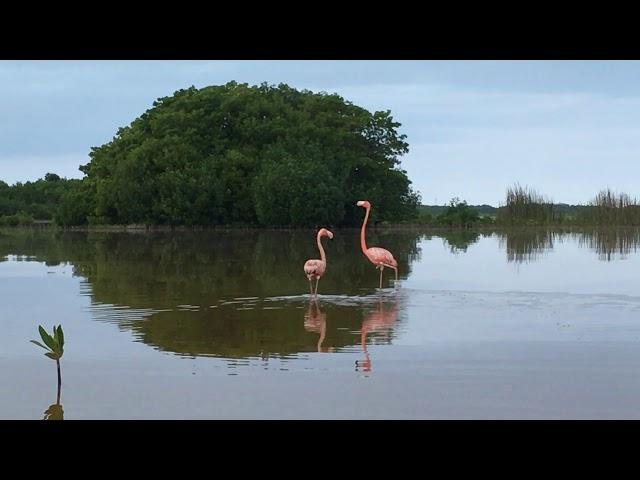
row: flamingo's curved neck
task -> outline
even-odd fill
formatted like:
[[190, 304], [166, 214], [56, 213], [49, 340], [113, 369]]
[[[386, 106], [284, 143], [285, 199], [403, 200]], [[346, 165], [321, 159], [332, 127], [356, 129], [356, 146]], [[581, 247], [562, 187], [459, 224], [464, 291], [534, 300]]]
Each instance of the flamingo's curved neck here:
[[366, 343], [367, 329], [366, 325], [363, 324], [361, 330], [361, 346], [364, 353], [367, 354], [367, 347]]
[[326, 257], [325, 252], [322, 246], [321, 241], [321, 237], [320, 233], [318, 233], [317, 238], [317, 243], [320, 253], [321, 258], [321, 262], [326, 265]]
[[318, 352], [321, 352], [322, 344], [325, 338], [326, 334], [326, 321], [322, 320], [321, 323], [321, 330], [320, 335], [317, 346]]
[[361, 246], [362, 250], [366, 255], [367, 249], [368, 251], [365, 239], [365, 233], [366, 225], [368, 220], [370, 209], [370, 207], [366, 207], [366, 214], [362, 225], [361, 234]]

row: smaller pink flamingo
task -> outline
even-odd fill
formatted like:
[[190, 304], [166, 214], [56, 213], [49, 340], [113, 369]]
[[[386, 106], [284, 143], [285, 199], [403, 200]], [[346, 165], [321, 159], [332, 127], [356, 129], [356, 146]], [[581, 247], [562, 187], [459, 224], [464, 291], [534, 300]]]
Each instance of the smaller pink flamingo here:
[[361, 247], [364, 254], [380, 271], [380, 288], [382, 288], [382, 274], [385, 266], [395, 270], [395, 279], [398, 280], [398, 273], [397, 262], [389, 251], [383, 248], [375, 247], [367, 248], [365, 237], [365, 231], [371, 207], [370, 201], [358, 201], [356, 205], [366, 209], [366, 214], [362, 225], [361, 234]]
[[[317, 298], [317, 292], [319, 280], [326, 271], [326, 255], [321, 243], [321, 237], [326, 236], [333, 240], [333, 233], [323, 227], [317, 234], [317, 244], [320, 251], [321, 260], [311, 259], [306, 261], [304, 265], [304, 271], [309, 281], [311, 296], [315, 295]], [[313, 291], [312, 284], [312, 279], [316, 280], [315, 292]]]

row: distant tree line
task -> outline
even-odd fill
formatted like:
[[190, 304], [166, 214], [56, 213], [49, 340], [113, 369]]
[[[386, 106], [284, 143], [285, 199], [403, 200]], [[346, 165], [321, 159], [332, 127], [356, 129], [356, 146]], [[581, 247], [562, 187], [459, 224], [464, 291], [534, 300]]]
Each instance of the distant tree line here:
[[479, 208], [468, 205], [467, 202], [455, 197], [450, 201], [448, 205], [438, 208], [422, 206], [419, 209], [418, 223], [425, 225], [444, 227], [456, 227], [469, 228], [481, 224], [492, 224], [494, 219], [490, 216], [482, 215]]
[[34, 220], [45, 220], [54, 221], [59, 218], [63, 201], [69, 193], [80, 184], [81, 180], [63, 178], [53, 173], [47, 173], [44, 178], [33, 182], [19, 182], [11, 186], [0, 180], [0, 225], [7, 225], [11, 226], [32, 224]]
[[504, 205], [497, 207], [486, 205], [470, 205], [456, 197], [445, 206], [418, 206], [419, 215], [417, 222], [422, 225], [444, 227], [461, 227], [468, 228], [481, 225], [510, 226], [613, 226], [640, 226], [640, 202], [626, 193], [617, 193], [608, 188], [601, 191], [584, 205], [572, 205], [555, 203], [532, 188], [515, 185], [507, 189]]

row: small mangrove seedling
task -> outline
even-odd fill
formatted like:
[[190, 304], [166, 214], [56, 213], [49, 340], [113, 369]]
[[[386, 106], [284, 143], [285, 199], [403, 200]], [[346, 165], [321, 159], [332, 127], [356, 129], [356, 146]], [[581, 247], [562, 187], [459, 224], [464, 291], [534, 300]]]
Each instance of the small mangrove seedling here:
[[58, 377], [58, 390], [57, 403], [60, 404], [61, 375], [60, 366], [60, 358], [62, 357], [64, 349], [64, 334], [61, 325], [53, 328], [53, 336], [49, 335], [42, 326], [39, 326], [39, 332], [44, 344], [34, 340], [31, 340], [31, 342], [49, 351], [44, 354], [51, 359], [56, 360]]

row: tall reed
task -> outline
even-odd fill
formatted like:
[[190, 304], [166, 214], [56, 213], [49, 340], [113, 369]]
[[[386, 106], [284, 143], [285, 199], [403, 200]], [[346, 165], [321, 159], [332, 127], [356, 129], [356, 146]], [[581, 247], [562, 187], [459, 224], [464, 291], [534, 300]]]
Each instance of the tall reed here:
[[562, 220], [559, 215], [554, 215], [554, 210], [552, 201], [546, 198], [530, 187], [523, 187], [516, 183], [513, 187], [508, 187], [506, 195], [506, 204], [499, 209], [497, 219], [499, 223], [514, 224], [530, 224], [534, 225], [541, 224], [547, 224]]
[[602, 190], [589, 202], [586, 207], [579, 212], [578, 218], [578, 222], [582, 224], [595, 225], [624, 225], [629, 226], [640, 225], [640, 205], [636, 199], [625, 193], [616, 193], [608, 188]]

